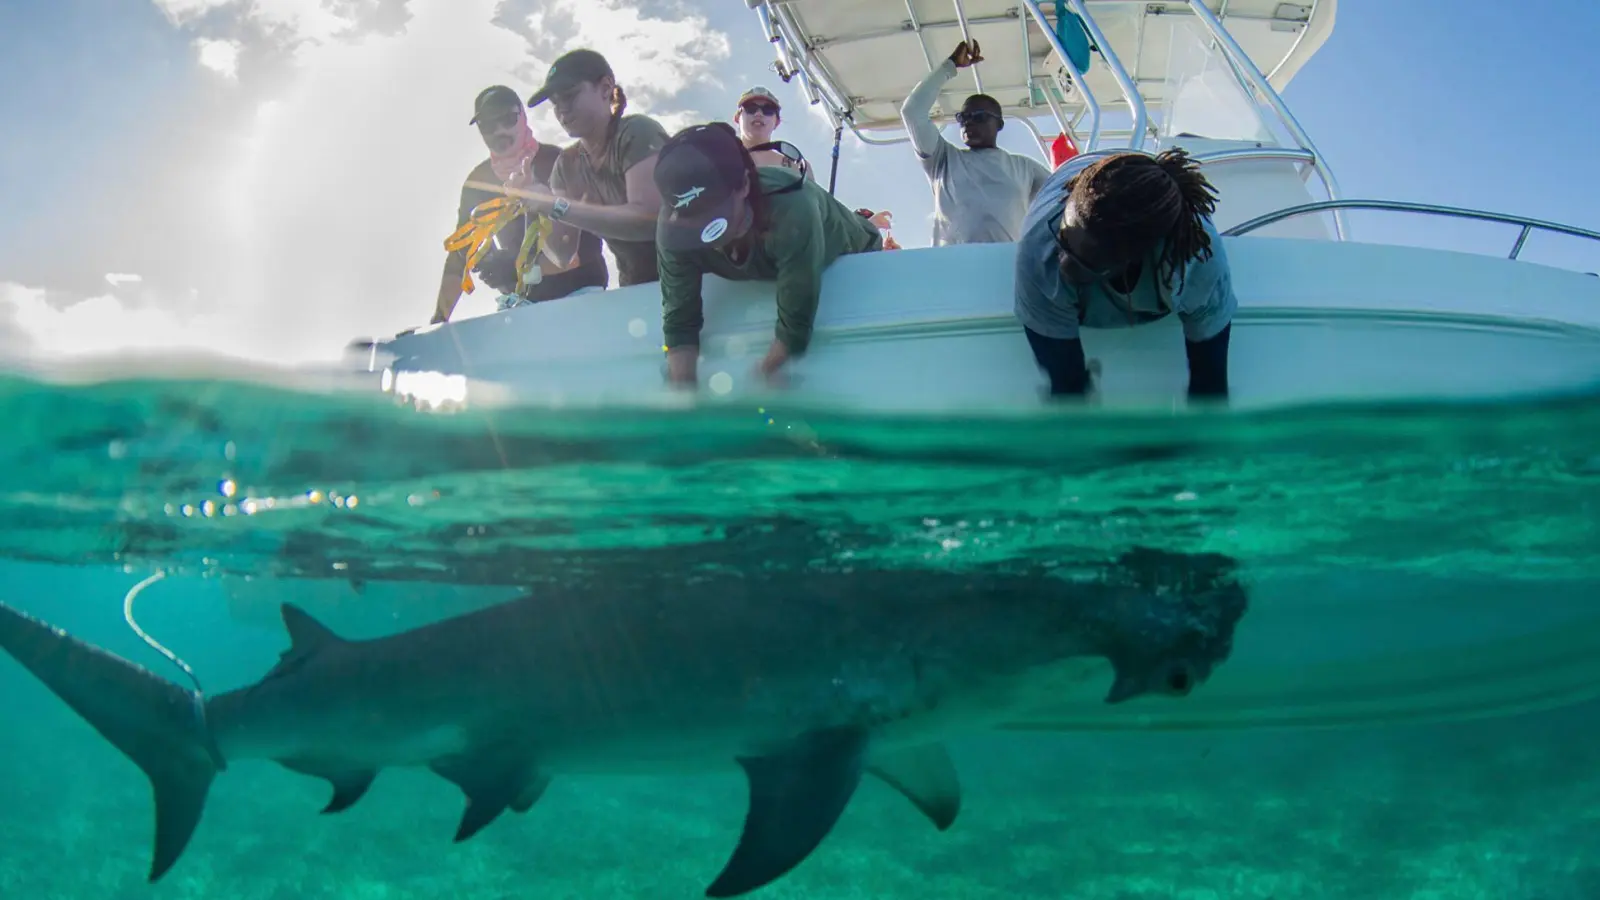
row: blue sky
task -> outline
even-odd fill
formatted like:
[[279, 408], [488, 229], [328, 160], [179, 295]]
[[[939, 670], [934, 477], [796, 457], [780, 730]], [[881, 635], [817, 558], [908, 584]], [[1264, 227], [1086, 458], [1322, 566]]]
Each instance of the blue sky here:
[[[742, 1], [717, 0], [35, 0], [0, 5], [0, 118], [7, 123], [0, 163], [0, 344], [102, 349], [125, 344], [197, 343], [284, 359], [338, 345], [354, 334], [387, 334], [427, 318], [460, 181], [483, 151], [466, 119], [477, 87], [499, 81], [528, 92], [550, 59], [571, 42], [592, 44], [611, 56], [636, 108], [673, 125], [727, 115], [740, 88], [767, 83], [787, 101], [781, 131], [825, 171], [831, 134], [817, 115], [805, 113], [798, 83], [785, 85], [771, 72], [772, 51]], [[1487, 0], [1342, 0], [1333, 36], [1290, 84], [1284, 97], [1335, 169], [1346, 196], [1408, 199], [1508, 211], [1600, 229], [1600, 187], [1587, 173], [1600, 77], [1600, 5], [1532, 0], [1518, 11]], [[894, 210], [902, 244], [925, 245], [932, 200], [907, 146], [863, 147], [847, 137], [838, 191], [847, 204]], [[1489, 252], [1510, 246], [1506, 227], [1442, 227], [1391, 215], [1363, 214], [1352, 219], [1360, 239], [1439, 243], [1447, 239]], [[1535, 236], [1525, 257], [1600, 271], [1600, 248]], [[533, 117], [541, 138], [564, 140], [540, 110]], [[461, 304], [467, 315], [486, 310], [488, 298], [474, 295]], [[1016, 128], [1005, 145], [1024, 150], [1023, 131]]]

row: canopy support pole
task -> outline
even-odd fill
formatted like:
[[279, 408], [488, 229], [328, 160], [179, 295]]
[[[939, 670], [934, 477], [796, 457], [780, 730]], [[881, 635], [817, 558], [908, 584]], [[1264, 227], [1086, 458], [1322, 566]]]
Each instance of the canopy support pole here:
[[834, 139], [831, 152], [831, 161], [828, 193], [833, 196], [836, 187], [843, 128], [842, 124], [836, 126], [834, 132]]

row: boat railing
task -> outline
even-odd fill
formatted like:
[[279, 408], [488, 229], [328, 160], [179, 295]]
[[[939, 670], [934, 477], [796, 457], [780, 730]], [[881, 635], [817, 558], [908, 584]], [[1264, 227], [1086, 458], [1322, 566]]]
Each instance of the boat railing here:
[[1381, 210], [1482, 221], [1521, 226], [1508, 256], [1510, 260], [1518, 259], [1531, 233], [1536, 230], [1562, 234], [1600, 242], [1600, 232], [1554, 222], [1510, 214], [1473, 209], [1402, 201], [1347, 199], [1334, 199], [1292, 206], [1273, 211], [1234, 225], [1221, 233], [1226, 236], [1242, 236], [1272, 224], [1301, 216], [1348, 210]]
[[[1337, 200], [1341, 193], [1334, 175], [1309, 135], [1253, 61], [1202, 0], [1188, 0], [1188, 4], [1198, 19], [1232, 62], [1237, 73], [1243, 75], [1246, 85], [1255, 89], [1272, 107], [1299, 146], [1312, 154], [1312, 160], [1332, 199]], [[1336, 234], [1342, 240], [1345, 235], [1343, 219], [1336, 210], [1333, 217]]]

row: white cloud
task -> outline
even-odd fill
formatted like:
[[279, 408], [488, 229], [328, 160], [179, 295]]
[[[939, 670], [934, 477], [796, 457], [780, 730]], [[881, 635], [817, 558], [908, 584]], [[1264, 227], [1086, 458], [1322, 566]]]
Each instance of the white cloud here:
[[163, 12], [169, 20], [175, 24], [182, 24], [204, 15], [212, 10], [231, 5], [236, 0], [152, 0], [155, 6]]
[[237, 80], [239, 56], [242, 48], [240, 43], [236, 41], [201, 38], [193, 42], [198, 51], [200, 64], [230, 80]]
[[337, 4], [314, 0], [249, 0], [250, 17], [266, 27], [283, 30], [298, 40], [325, 42], [355, 25], [355, 18], [335, 12], [336, 6], [354, 11], [358, 5], [372, 5], [348, 2]]
[[[190, 348], [285, 362], [335, 359], [352, 337], [388, 335], [428, 320], [445, 256], [442, 241], [454, 228], [461, 180], [486, 152], [468, 121], [472, 99], [485, 85], [501, 82], [530, 93], [557, 54], [583, 44], [607, 53], [630, 96], [630, 108], [657, 116], [669, 129], [699, 119], [676, 96], [686, 88], [711, 83], [730, 52], [729, 39], [700, 14], [645, 13], [621, 0], [549, 0], [538, 14], [516, 13], [512, 0], [151, 0], [179, 27], [189, 31], [202, 64], [236, 81], [236, 96], [195, 140], [168, 146], [142, 166], [136, 218], [117, 230], [94, 274], [135, 266], [140, 282], [112, 271], [106, 292], [95, 297], [0, 282], [0, 354], [19, 342], [46, 356]], [[482, 286], [459, 302], [456, 319], [494, 310], [492, 291]], [[540, 137], [569, 144], [546, 110], [531, 116]], [[239, 58], [268, 60], [239, 72]]]
[[104, 277], [107, 283], [113, 287], [117, 287], [124, 284], [137, 283], [143, 281], [142, 276], [137, 274], [125, 273], [107, 273]]
[[331, 358], [325, 353], [302, 353], [292, 345], [264, 354], [249, 323], [222, 309], [192, 315], [181, 310], [198, 299], [196, 292], [188, 298], [167, 298], [148, 292], [128, 300], [114, 292], [82, 298], [61, 298], [44, 289], [0, 281], [0, 350], [9, 358], [59, 360], [117, 353], [148, 353], [195, 349], [244, 358], [268, 358], [289, 363]]
[[151, 0], [175, 26], [190, 26], [218, 10], [231, 10], [236, 14], [231, 25], [238, 30], [246, 30], [251, 26], [269, 39], [296, 48], [303, 44], [323, 43], [354, 33], [363, 20], [379, 18], [388, 10], [403, 10], [411, 0]]

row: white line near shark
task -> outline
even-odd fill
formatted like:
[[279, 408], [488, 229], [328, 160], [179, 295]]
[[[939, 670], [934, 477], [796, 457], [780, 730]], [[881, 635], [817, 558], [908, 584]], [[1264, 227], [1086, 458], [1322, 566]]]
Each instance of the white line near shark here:
[[155, 790], [156, 832], [151, 882], [177, 863], [200, 819], [212, 779], [232, 761], [265, 758], [332, 784], [328, 813], [356, 804], [384, 767], [425, 766], [460, 787], [467, 803], [455, 840], [467, 840], [505, 810], [531, 809], [553, 778], [565, 774], [710, 772], [738, 763], [749, 782], [749, 804], [738, 846], [705, 894], [726, 898], [764, 887], [801, 863], [826, 837], [866, 773], [904, 793], [941, 831], [956, 819], [962, 793], [943, 741], [1001, 724], [1056, 665], [1103, 656], [1116, 673], [1106, 701], [1120, 702], [1145, 694], [1185, 695], [1227, 658], [1247, 600], [1240, 586], [1224, 579], [1200, 589], [1161, 591], [1130, 584], [1074, 583], [1044, 575], [963, 575], [921, 572], [726, 576], [646, 590], [530, 596], [375, 640], [343, 640], [291, 604], [281, 610], [292, 644], [275, 667], [250, 687], [209, 697], [193, 692], [0, 603], [0, 645], [146, 772]]

